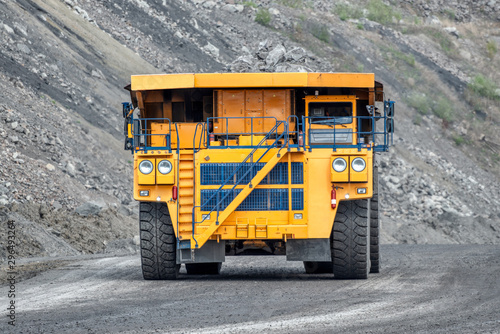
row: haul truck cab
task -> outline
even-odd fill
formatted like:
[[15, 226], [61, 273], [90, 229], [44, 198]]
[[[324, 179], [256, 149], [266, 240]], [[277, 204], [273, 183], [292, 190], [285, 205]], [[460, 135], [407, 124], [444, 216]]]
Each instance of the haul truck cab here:
[[370, 74], [348, 73], [216, 73], [212, 74], [174, 74], [133, 76], [129, 87], [131, 102], [123, 103], [125, 145], [134, 155], [134, 198], [140, 202], [139, 224], [140, 228], [142, 271], [145, 279], [177, 279], [181, 264], [185, 265], [188, 274], [218, 274], [226, 256], [247, 255], [285, 255], [289, 261], [303, 261], [307, 273], [331, 272], [337, 278], [367, 278], [368, 272], [379, 272], [378, 232], [378, 182], [375, 153], [387, 151], [392, 142], [394, 102], [383, 98], [383, 86]]

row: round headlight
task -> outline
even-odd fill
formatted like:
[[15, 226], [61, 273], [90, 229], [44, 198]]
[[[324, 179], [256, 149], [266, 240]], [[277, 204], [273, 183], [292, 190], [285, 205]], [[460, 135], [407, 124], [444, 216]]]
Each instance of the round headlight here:
[[158, 163], [158, 171], [162, 174], [167, 174], [171, 172], [172, 170], [172, 165], [170, 161], [166, 160], [163, 160]]
[[144, 160], [140, 162], [139, 167], [140, 172], [146, 175], [151, 173], [153, 171], [154, 167], [152, 162], [148, 160]]
[[347, 165], [345, 159], [341, 158], [337, 158], [333, 161], [332, 166], [332, 168], [337, 172], [342, 172], [346, 169]]
[[366, 166], [366, 162], [361, 158], [358, 157], [353, 160], [351, 165], [352, 165], [353, 170], [357, 172], [360, 172], [364, 170]]

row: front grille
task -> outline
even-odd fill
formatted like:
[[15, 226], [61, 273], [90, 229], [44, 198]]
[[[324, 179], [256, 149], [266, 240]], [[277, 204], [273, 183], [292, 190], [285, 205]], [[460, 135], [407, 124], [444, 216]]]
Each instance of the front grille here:
[[304, 198], [303, 189], [292, 189], [292, 210], [294, 211], [303, 210], [304, 208]]
[[[252, 163], [246, 163], [231, 177], [235, 169], [239, 167], [241, 163], [204, 163], [200, 165], [200, 181], [201, 185], [220, 185], [225, 183], [229, 185], [234, 185], [237, 181], [239, 185], [249, 183], [254, 176], [264, 167], [265, 163], [257, 163], [252, 167]], [[288, 184], [288, 167], [287, 163], [278, 163], [260, 183], [269, 185], [276, 184]], [[291, 176], [292, 184], [303, 184], [303, 162], [291, 162]], [[249, 169], [250, 171], [244, 178], [243, 176]]]
[[[289, 209], [288, 193], [288, 189], [255, 189], [238, 207], [235, 211], [285, 211]], [[211, 211], [212, 209], [216, 210], [215, 206], [224, 196], [228, 195], [222, 202], [219, 208], [220, 211], [224, 210], [240, 192], [240, 189], [228, 190], [221, 190], [218, 199], [216, 194], [217, 190], [207, 189], [203, 189], [201, 192], [201, 211]], [[303, 189], [292, 189], [292, 210], [303, 210], [304, 205], [303, 194]], [[213, 195], [214, 195], [210, 200], [208, 199]]]

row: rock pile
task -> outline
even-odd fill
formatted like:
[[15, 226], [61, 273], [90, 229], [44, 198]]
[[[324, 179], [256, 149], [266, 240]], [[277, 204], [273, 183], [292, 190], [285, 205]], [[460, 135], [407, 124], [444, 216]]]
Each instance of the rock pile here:
[[313, 70], [307, 66], [314, 58], [311, 54], [307, 53], [306, 50], [300, 47], [289, 47], [288, 51], [283, 44], [279, 43], [273, 46], [273, 42], [268, 39], [260, 42], [256, 51], [252, 53], [248, 48], [244, 47], [242, 50], [245, 54], [239, 57], [228, 66], [228, 70], [232, 72], [309, 72]]

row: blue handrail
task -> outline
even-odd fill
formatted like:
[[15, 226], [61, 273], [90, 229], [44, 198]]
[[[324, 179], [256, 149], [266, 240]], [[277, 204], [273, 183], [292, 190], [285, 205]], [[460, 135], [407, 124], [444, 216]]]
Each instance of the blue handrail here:
[[[202, 204], [199, 206], [194, 206], [192, 211], [193, 233], [194, 233], [196, 223], [203, 223], [212, 212], [216, 211], [217, 213], [216, 223], [217, 225], [220, 212], [220, 206], [224, 201], [241, 182], [252, 170], [255, 165], [268, 153], [271, 148], [275, 148], [281, 138], [285, 138], [288, 132], [287, 122], [283, 121], [278, 121], [276, 125], [269, 131], [259, 143], [247, 156], [233, 171], [231, 175], [227, 177], [220, 187]], [[253, 159], [253, 155], [259, 148], [263, 146], [262, 144], [266, 142], [269, 137], [273, 132], [278, 130], [282, 124], [285, 130], [278, 136], [277, 136], [272, 145], [268, 146], [266, 150], [256, 161], [251, 163], [250, 168], [236, 181], [231, 189], [220, 199], [220, 194], [225, 186], [231, 181], [240, 169], [246, 164], [249, 159]], [[204, 216], [200, 222], [196, 222], [195, 217], [195, 209], [203, 207], [209, 203], [214, 197], [216, 195], [216, 205]], [[286, 141], [283, 146], [281, 146], [280, 150], [287, 146], [288, 142]]]

